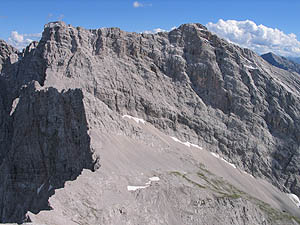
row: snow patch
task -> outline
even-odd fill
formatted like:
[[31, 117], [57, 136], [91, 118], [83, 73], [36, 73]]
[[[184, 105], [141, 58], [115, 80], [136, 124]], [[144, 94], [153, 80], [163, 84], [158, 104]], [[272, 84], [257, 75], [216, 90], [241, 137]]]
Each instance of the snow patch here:
[[160, 181], [160, 178], [159, 177], [155, 177], [155, 176], [148, 179], [152, 182], [156, 182]]
[[[174, 141], [182, 144], [188, 147], [194, 147], [202, 150], [203, 148], [195, 144], [193, 144], [189, 142], [183, 142], [178, 139], [175, 137], [170, 136]], [[237, 169], [236, 165], [232, 163], [229, 162], [223, 158], [218, 154], [213, 152], [210, 152], [213, 156], [221, 160], [232, 167], [236, 169]], [[239, 171], [241, 171], [245, 174], [253, 178], [255, 178], [252, 175], [242, 170]]]
[[[174, 141], [182, 144], [188, 147], [194, 147], [202, 150], [203, 148], [195, 144], [189, 143], [191, 142], [183, 142], [178, 139], [175, 137], [170, 136]], [[218, 154], [213, 152], [210, 152], [213, 156], [223, 161], [232, 167], [236, 169], [237, 169], [236, 165], [233, 165], [235, 164], [229, 162], [223, 158]], [[247, 173], [243, 171], [246, 174], [254, 178], [252, 175]]]
[[253, 176], [245, 171], [242, 171], [243, 173], [251, 177], [251, 178], [255, 178]]
[[19, 102], [19, 98], [15, 98], [17, 99], [13, 99], [15, 100], [13, 101], [10, 113], [10, 115], [11, 117], [13, 113], [14, 113], [17, 106]]
[[126, 118], [134, 120], [136, 123], [140, 123], [140, 122], [144, 124], [146, 123], [146, 121], [142, 119], [138, 118], [128, 115], [123, 115], [122, 118]]
[[148, 185], [146, 186], [127, 186], [127, 190], [130, 191], [135, 191], [141, 189], [143, 189], [149, 187]]
[[221, 156], [220, 158], [219, 154], [212, 152], [210, 153], [215, 157], [219, 159], [221, 159]]
[[291, 199], [294, 204], [296, 204], [296, 205], [299, 209], [300, 205], [300, 201], [297, 195], [293, 194], [287, 194], [290, 199]]
[[170, 137], [176, 142], [178, 142], [188, 147], [195, 147], [196, 148], [201, 149], [203, 148], [195, 144], [193, 144], [189, 142], [183, 142], [178, 139], [175, 137]]
[[37, 193], [38, 195], [45, 184], [44, 182], [37, 190]]
[[251, 70], [257, 69], [257, 67], [255, 67], [248, 65], [244, 65], [245, 67]]
[[54, 187], [50, 184], [48, 190], [49, 191]]
[[233, 164], [227, 161], [218, 154], [216, 153], [211, 152], [212, 155], [217, 158], [223, 161], [229, 165], [236, 169], [237, 167]]
[[135, 191], [140, 189], [144, 189], [150, 186], [152, 182], [156, 182], [160, 181], [160, 178], [155, 176], [148, 179], [150, 180], [147, 182], [146, 182], [145, 186], [127, 186], [127, 190], [130, 191]]
[[190, 146], [197, 148], [202, 150], [202, 147], [198, 146], [200, 145], [192, 144], [190, 142]]

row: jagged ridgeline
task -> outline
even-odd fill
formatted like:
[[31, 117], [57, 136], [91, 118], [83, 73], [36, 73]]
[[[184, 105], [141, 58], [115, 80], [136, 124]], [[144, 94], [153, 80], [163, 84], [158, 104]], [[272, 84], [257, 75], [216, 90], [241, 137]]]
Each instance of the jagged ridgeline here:
[[117, 28], [105, 28], [90, 30], [67, 25], [62, 22], [46, 24], [40, 41], [32, 43], [21, 53], [4, 42], [0, 43], [0, 222], [20, 222], [26, 220], [26, 213], [30, 211], [36, 213], [42, 210], [52, 208], [47, 201], [56, 189], [64, 187], [66, 181], [75, 180], [83, 169], [97, 170], [101, 163], [100, 140], [93, 138], [92, 130], [107, 134], [119, 134], [134, 135], [137, 131], [128, 127], [120, 119], [122, 115], [135, 115], [153, 125], [165, 134], [199, 145], [212, 152], [216, 152], [227, 160], [256, 177], [260, 177], [270, 182], [282, 191], [292, 192], [300, 197], [299, 145], [300, 141], [300, 79], [298, 75], [272, 66], [252, 51], [231, 44], [211, 33], [201, 24], [185, 24], [171, 31], [154, 34], [142, 34], [125, 32]]

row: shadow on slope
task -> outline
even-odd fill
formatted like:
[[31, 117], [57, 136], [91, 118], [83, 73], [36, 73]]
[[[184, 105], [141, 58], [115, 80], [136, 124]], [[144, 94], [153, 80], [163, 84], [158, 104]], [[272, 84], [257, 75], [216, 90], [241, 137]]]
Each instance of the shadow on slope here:
[[16, 106], [13, 110], [10, 130], [11, 136], [8, 152], [1, 165], [0, 184], [0, 222], [15, 222], [30, 221], [30, 218], [26, 218], [26, 213], [29, 211], [36, 213], [42, 210], [51, 210], [48, 201], [49, 197], [54, 194], [55, 189], [64, 187], [64, 183], [69, 180], [75, 180], [84, 168], [89, 169], [93, 171], [98, 168], [98, 158], [93, 158], [93, 152], [90, 146], [90, 138], [87, 132], [88, 129], [83, 102], [83, 96], [82, 91], [78, 89], [59, 92], [54, 88], [41, 89], [37, 81], [22, 89], [20, 97], [14, 100]]

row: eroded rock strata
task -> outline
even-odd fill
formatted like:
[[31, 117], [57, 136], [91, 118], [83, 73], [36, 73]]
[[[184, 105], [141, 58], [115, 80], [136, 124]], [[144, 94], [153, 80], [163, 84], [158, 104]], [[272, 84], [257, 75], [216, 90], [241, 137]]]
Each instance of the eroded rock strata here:
[[125, 114], [133, 115], [144, 119], [166, 134], [197, 144], [221, 155], [228, 161], [256, 177], [262, 177], [284, 191], [290, 191], [300, 196], [299, 170], [300, 116], [300, 98], [299, 94], [300, 78], [296, 74], [273, 67], [252, 51], [231, 44], [211, 33], [201, 24], [185, 24], [169, 32], [163, 32], [156, 34], [142, 34], [125, 32], [117, 28], [105, 28], [90, 30], [67, 25], [62, 22], [46, 24], [41, 41], [30, 44], [22, 54], [1, 40], [0, 57], [0, 169], [0, 218], [2, 222], [14, 222], [24, 220], [27, 211], [37, 212], [48, 207], [48, 198], [53, 194], [50, 190], [63, 187], [65, 181], [77, 179], [83, 168], [94, 170], [99, 167], [99, 155], [94, 153], [98, 141], [90, 139], [89, 130], [92, 129], [107, 133], [133, 135], [135, 131], [129, 128], [120, 121], [121, 116]]

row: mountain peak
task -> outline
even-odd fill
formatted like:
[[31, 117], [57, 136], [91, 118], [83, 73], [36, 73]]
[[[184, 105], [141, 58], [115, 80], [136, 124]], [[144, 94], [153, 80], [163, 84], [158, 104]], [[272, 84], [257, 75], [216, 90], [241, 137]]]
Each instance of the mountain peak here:
[[44, 25], [44, 29], [58, 27], [67, 27], [67, 24], [65, 22], [61, 21], [53, 21], [55, 22], [50, 22]]
[[180, 29], [191, 28], [191, 27], [195, 28], [195, 27], [199, 29], [207, 30], [207, 28], [203, 25], [199, 23], [186, 23], [188, 24], [183, 24], [178, 27], [178, 29]]
[[271, 64], [279, 68], [290, 71], [299, 73], [300, 75], [300, 64], [297, 63], [284, 57], [280, 56], [277, 55], [271, 52], [261, 55], [261, 57]]

